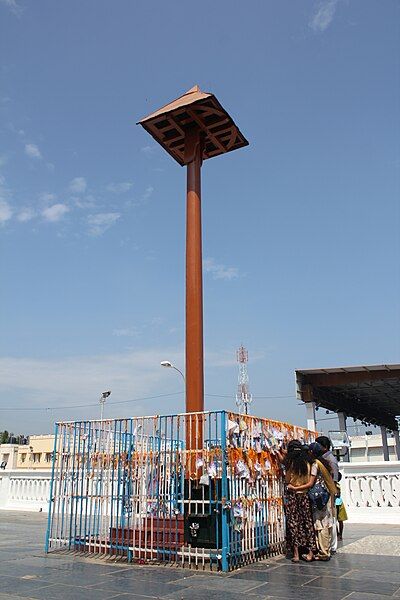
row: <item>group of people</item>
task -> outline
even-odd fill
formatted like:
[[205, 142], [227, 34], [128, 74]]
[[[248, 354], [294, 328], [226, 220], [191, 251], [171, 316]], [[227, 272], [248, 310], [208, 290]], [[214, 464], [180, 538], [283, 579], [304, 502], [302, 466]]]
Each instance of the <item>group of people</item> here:
[[[328, 437], [321, 436], [309, 445], [305, 445], [295, 439], [288, 444], [286, 452], [282, 454], [281, 458], [285, 474], [285, 497], [286, 535], [287, 547], [292, 553], [292, 561], [299, 563], [300, 559], [310, 562], [314, 560], [328, 561], [332, 553], [336, 552], [338, 536], [341, 540], [343, 528], [343, 521], [347, 519], [344, 506], [340, 497], [338, 461], [330, 449], [331, 443]], [[338, 512], [341, 525], [337, 532]]]

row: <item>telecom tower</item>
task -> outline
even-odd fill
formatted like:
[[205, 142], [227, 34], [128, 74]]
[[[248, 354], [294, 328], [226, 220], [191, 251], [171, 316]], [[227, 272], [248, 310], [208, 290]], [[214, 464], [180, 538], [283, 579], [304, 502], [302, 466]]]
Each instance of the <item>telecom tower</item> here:
[[242, 345], [237, 352], [237, 359], [239, 366], [238, 381], [238, 385], [236, 397], [236, 403], [239, 408], [239, 411], [248, 414], [248, 407], [252, 400], [252, 396], [249, 390], [249, 378], [247, 370], [248, 357], [248, 353], [246, 349]]

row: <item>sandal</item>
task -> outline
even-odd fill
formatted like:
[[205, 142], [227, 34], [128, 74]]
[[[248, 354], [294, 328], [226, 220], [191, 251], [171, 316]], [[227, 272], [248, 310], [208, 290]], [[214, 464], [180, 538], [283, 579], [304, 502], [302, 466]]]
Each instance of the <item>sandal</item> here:
[[322, 556], [316, 555], [318, 556], [315, 556], [314, 560], [319, 561], [326, 562], [330, 560], [330, 556]]
[[311, 558], [306, 554], [302, 554], [301, 557], [302, 560], [306, 562], [312, 562], [317, 559], [313, 556]]
[[293, 563], [298, 563], [301, 561], [298, 559], [292, 558], [291, 561]]

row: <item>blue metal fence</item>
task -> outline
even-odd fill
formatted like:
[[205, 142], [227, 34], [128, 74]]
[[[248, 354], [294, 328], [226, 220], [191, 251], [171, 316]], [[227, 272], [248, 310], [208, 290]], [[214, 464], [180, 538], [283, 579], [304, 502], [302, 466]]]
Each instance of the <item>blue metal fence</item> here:
[[283, 423], [222, 411], [96, 421], [81, 421], [56, 424], [56, 431], [46, 545], [46, 552], [59, 549], [103, 555], [132, 562], [174, 563], [190, 567], [229, 570], [269, 554], [282, 551], [284, 540], [284, 520], [282, 500], [282, 480], [275, 452], [280, 445], [295, 437], [310, 441], [313, 433]]

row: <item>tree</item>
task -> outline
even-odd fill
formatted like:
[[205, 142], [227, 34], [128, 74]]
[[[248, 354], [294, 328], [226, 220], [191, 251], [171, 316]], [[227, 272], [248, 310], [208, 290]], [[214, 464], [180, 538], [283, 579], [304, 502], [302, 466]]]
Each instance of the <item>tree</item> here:
[[4, 430], [0, 435], [0, 442], [1, 444], [5, 444], [8, 443], [9, 439], [9, 434], [7, 430]]

